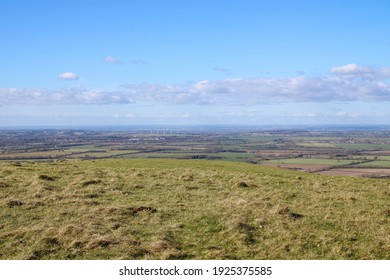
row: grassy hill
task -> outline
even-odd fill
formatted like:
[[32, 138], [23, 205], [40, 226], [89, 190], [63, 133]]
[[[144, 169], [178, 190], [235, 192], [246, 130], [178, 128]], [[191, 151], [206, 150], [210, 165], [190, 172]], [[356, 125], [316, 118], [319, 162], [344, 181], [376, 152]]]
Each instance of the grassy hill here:
[[372, 179], [328, 176], [302, 173], [250, 164], [215, 161], [189, 160], [130, 160], [69, 161], [50, 163], [0, 163], [0, 259], [390, 259], [390, 181], [386, 179]]

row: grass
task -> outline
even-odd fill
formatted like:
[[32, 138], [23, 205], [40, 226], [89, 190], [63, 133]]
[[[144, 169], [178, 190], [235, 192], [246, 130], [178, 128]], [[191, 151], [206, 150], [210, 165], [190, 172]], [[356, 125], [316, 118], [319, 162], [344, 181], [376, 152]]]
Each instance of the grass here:
[[390, 156], [379, 156], [378, 159], [381, 160], [386, 160], [390, 161]]
[[390, 259], [389, 219], [390, 213], [390, 185], [388, 180], [324, 176], [297, 172], [244, 163], [198, 160], [136, 159], [26, 163], [19, 164], [0, 163], [0, 259]]

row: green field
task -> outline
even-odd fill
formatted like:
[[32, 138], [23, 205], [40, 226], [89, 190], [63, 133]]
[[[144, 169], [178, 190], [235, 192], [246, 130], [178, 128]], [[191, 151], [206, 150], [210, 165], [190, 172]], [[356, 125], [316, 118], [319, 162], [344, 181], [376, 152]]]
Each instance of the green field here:
[[178, 151], [160, 152], [150, 152], [129, 154], [122, 157], [129, 158], [155, 158], [186, 159], [190, 159], [193, 157], [206, 157], [215, 158], [228, 161], [242, 162], [250, 160], [255, 158], [255, 155], [250, 153], [219, 152], [213, 153], [203, 153], [199, 151], [177, 150]]
[[134, 153], [138, 152], [137, 151], [131, 150], [102, 150], [99, 152], [95, 150], [96, 151], [84, 152], [81, 154], [76, 154], [67, 156], [68, 159], [74, 158], [74, 159], [86, 157], [97, 158], [103, 158], [120, 156], [129, 154]]
[[152, 158], [162, 158], [179, 159], [183, 159], [189, 157], [193, 155], [199, 155], [199, 153], [189, 153], [177, 151], [178, 152], [172, 151], [168, 152], [143, 152], [145, 153], [139, 152], [122, 156], [125, 158], [137, 158], [141, 159]]
[[385, 259], [390, 259], [390, 185], [389, 180], [324, 176], [249, 164], [218, 161], [153, 159], [109, 159], [111, 160], [7, 163], [0, 163], [0, 259]]
[[324, 143], [312, 141], [306, 141], [305, 143], [304, 139], [302, 143], [297, 142], [297, 146], [307, 147], [322, 148], [334, 148], [338, 146], [335, 144], [328, 143]]
[[350, 164], [351, 163], [355, 161], [351, 160], [341, 160], [335, 159], [315, 158], [294, 158], [290, 159], [272, 160], [270, 160], [262, 163], [286, 164], [295, 164], [322, 165], [330, 165], [334, 166]]
[[82, 145], [78, 145], [67, 147], [65, 147], [63, 148], [70, 152], [85, 152], [91, 150], [98, 150], [98, 148], [94, 145], [86, 145], [80, 144]]
[[383, 160], [390, 161], [390, 156], [380, 156], [379, 155], [378, 160]]
[[217, 156], [224, 160], [241, 162], [246, 161], [253, 159], [254, 159], [255, 155], [252, 153], [242, 153], [226, 152], [222, 152], [220, 153], [216, 153], [216, 157]]
[[383, 160], [377, 160], [375, 161], [364, 163], [357, 165], [357, 167], [369, 167], [386, 168], [390, 168], [390, 162], [388, 159], [387, 161]]
[[30, 152], [19, 153], [5, 154], [1, 154], [0, 157], [1, 159], [18, 158], [22, 158], [26, 159], [31, 158], [48, 158], [62, 156], [68, 155], [71, 153], [67, 151], [52, 150], [54, 151], [50, 151]]
[[390, 150], [390, 145], [383, 144], [338, 144], [336, 145], [344, 149], [353, 150], [383, 150], [387, 151]]

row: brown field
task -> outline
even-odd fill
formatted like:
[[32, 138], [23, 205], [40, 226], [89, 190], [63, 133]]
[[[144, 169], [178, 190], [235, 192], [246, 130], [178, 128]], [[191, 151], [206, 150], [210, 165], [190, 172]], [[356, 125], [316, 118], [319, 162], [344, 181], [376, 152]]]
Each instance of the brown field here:
[[359, 177], [375, 177], [382, 178], [389, 177], [390, 175], [390, 169], [386, 169], [366, 168], [334, 168], [334, 169], [323, 171], [318, 172], [319, 174], [336, 175], [348, 176]]
[[364, 154], [374, 156], [390, 156], [390, 151], [364, 151]]
[[[334, 168], [330, 165], [310, 164], [261, 164], [264, 165], [274, 167], [283, 168], [287, 169], [314, 173], [339, 176], [338, 175], [344, 176], [361, 177], [386, 178], [390, 177], [390, 168]], [[329, 170], [323, 170], [327, 168]]]
[[313, 153], [312, 151], [292, 150], [259, 150], [261, 151], [257, 151], [257, 154], [268, 158], [290, 158], [299, 155], [312, 155]]
[[314, 172], [322, 170], [330, 167], [330, 165], [314, 164], [271, 164], [261, 164], [263, 165], [282, 168], [294, 170], [308, 172]]

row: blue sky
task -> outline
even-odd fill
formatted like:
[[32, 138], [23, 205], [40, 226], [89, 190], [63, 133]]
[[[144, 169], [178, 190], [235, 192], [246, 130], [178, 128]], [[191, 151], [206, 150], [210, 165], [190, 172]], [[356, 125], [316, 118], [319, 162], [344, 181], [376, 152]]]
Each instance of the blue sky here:
[[286, 0], [272, 1], [252, 0], [174, 1], [141, 0], [123, 1], [34, 1], [2, 0], [0, 6], [0, 126], [67, 125], [216, 124], [390, 124], [390, 2], [386, 0], [300, 1]]

